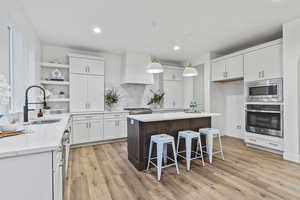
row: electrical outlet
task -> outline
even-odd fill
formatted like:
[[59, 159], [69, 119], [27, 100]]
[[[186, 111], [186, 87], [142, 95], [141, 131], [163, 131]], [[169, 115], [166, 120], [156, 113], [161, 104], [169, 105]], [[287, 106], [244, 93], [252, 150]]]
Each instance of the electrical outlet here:
[[237, 129], [241, 129], [241, 125], [237, 125], [236, 127]]

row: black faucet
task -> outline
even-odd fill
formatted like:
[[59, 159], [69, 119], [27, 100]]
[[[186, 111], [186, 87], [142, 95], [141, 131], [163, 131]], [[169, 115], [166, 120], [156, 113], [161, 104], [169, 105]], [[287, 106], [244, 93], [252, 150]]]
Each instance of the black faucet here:
[[[28, 110], [29, 112], [28, 105], [31, 104], [43, 104], [43, 108], [46, 109], [47, 109], [46, 98], [46, 93], [44, 88], [40, 86], [36, 85], [32, 85], [34, 86], [31, 86], [26, 89], [25, 96], [24, 114], [24, 122], [28, 122]], [[28, 93], [30, 89], [32, 89], [33, 88], [39, 88], [43, 93], [43, 102], [30, 102], [29, 104], [28, 99]]]

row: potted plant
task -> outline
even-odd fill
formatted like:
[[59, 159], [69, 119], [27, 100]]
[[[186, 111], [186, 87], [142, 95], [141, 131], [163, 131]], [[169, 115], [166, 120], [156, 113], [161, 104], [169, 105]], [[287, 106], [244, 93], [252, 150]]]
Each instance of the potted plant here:
[[160, 107], [163, 102], [164, 97], [165, 93], [163, 91], [159, 90], [156, 92], [155, 92], [152, 90], [149, 91], [152, 93], [152, 96], [148, 102], [147, 105], [152, 105], [156, 108], [160, 108]]
[[113, 89], [107, 89], [105, 92], [105, 103], [108, 109], [108, 110], [112, 110], [115, 105], [119, 102], [120, 98], [120, 96], [115, 88], [111, 88]]

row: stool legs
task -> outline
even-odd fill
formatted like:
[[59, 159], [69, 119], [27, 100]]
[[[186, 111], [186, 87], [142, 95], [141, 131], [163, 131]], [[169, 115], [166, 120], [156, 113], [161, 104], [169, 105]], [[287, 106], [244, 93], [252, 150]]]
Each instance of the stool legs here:
[[164, 147], [163, 146], [165, 145], [161, 144], [157, 144], [157, 177], [158, 181], [160, 181], [161, 175], [162, 165], [163, 149]]
[[223, 147], [222, 149], [221, 137], [219, 133], [218, 137], [219, 141], [219, 146], [221, 153], [222, 158], [224, 161]]
[[186, 148], [186, 162], [187, 170], [190, 171], [191, 155], [191, 138], [187, 138], [189, 137], [185, 138]]
[[210, 165], [212, 163], [213, 151], [213, 135], [211, 134], [207, 135], [206, 136], [206, 151], [209, 157], [209, 161]]
[[153, 143], [154, 142], [150, 141], [149, 151], [148, 155], [148, 159], [147, 170], [149, 170], [151, 158], [152, 152]]
[[177, 159], [177, 155], [175, 149], [175, 143], [173, 140], [172, 145], [172, 146], [174, 158], [176, 169], [178, 175], [179, 173], [179, 171]]
[[167, 163], [167, 158], [168, 160], [167, 156], [168, 154], [167, 149], [167, 145], [169, 144], [163, 144], [163, 161], [165, 166]]
[[196, 151], [198, 154], [198, 144], [200, 147], [200, 153], [203, 167], [204, 165], [205, 167], [203, 155], [203, 151], [202, 146], [201, 137], [198, 138], [197, 151]]

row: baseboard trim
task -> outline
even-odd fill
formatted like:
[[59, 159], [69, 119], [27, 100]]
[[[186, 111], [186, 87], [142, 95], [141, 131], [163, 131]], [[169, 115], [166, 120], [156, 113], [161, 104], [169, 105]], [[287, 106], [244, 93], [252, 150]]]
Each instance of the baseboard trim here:
[[298, 154], [294, 154], [286, 152], [284, 152], [283, 156], [284, 160], [287, 160], [293, 162], [300, 163], [300, 155]]
[[99, 141], [84, 143], [71, 145], [71, 148], [77, 148], [87, 146], [89, 146], [101, 144], [105, 144], [119, 142], [127, 141], [127, 138], [121, 138], [119, 139], [107, 140], [103, 141]]

